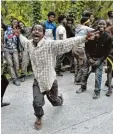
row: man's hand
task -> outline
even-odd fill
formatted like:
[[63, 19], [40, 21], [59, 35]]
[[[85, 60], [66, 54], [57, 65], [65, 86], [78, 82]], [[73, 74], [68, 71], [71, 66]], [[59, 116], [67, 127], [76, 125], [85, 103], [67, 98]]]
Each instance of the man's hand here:
[[94, 67], [98, 67], [100, 65], [100, 61], [95, 61], [95, 63], [93, 65]]
[[88, 62], [89, 62], [90, 65], [94, 64], [95, 62], [91, 57]]
[[100, 34], [99, 36], [99, 31], [98, 31], [91, 33], [90, 31], [87, 35], [87, 40], [94, 40], [95, 38], [99, 38]]
[[21, 33], [19, 28], [14, 28], [16, 29], [13, 29], [14, 34], [17, 36], [21, 35], [19, 34]]

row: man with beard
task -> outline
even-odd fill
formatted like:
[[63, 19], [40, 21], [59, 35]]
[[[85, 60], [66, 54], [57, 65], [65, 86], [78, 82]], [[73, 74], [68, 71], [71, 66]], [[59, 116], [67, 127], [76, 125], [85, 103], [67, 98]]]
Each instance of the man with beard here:
[[[59, 25], [56, 30], [56, 40], [63, 40], [67, 38], [65, 26], [66, 26], [66, 21], [67, 23], [66, 16], [64, 15], [60, 15], [58, 18]], [[62, 69], [61, 71], [61, 65], [63, 60], [65, 56], [64, 54], [62, 55], [58, 55], [56, 61], [56, 70], [57, 76], [63, 76], [63, 74], [61, 74]]]
[[105, 32], [106, 25], [107, 25], [105, 20], [101, 19], [100, 21], [99, 19], [98, 25], [99, 26], [97, 26], [99, 31], [100, 31], [99, 35], [96, 36], [94, 40], [88, 40], [90, 41], [86, 42], [85, 46], [86, 58], [84, 65], [84, 70], [83, 74], [81, 88], [75, 92], [77, 93], [81, 93], [85, 91], [86, 91], [87, 87], [87, 81], [90, 73], [89, 72], [89, 68], [91, 65], [94, 72], [95, 70], [95, 87], [93, 99], [98, 99], [100, 97], [100, 93], [101, 87], [102, 77], [103, 63], [104, 61], [107, 57], [110, 51], [112, 44], [112, 40], [110, 36], [107, 32]]
[[[61, 40], [47, 40], [44, 38], [45, 30], [44, 25], [40, 24], [35, 24], [32, 28], [32, 35], [33, 39], [31, 40], [29, 40], [26, 38], [21, 34], [20, 35], [19, 29], [15, 30], [15, 33], [19, 35], [20, 40], [23, 45], [24, 48], [27, 48], [28, 54], [29, 52], [30, 59], [32, 66], [33, 72], [35, 77], [33, 85], [33, 96], [34, 100], [33, 101], [33, 105], [36, 117], [37, 117], [35, 124], [36, 129], [40, 129], [42, 125], [41, 119], [44, 114], [43, 107], [45, 103], [44, 96], [45, 95], [46, 95], [48, 99], [52, 104], [54, 106], [61, 106], [63, 103], [63, 99], [61, 95], [58, 95], [58, 84], [56, 79], [55, 66], [56, 57], [70, 51], [74, 46], [79, 47], [79, 44], [86, 41], [86, 36], [82, 37], [74, 37], [69, 39]], [[25, 46], [26, 44], [27, 46], [27, 47]]]

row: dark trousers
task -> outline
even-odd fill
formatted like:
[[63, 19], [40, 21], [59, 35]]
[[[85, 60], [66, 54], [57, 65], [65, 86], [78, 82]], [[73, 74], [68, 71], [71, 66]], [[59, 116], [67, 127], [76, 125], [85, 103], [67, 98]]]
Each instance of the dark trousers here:
[[112, 90], [112, 86], [111, 83], [113, 75], [112, 66], [110, 62], [108, 60], [107, 63], [107, 80], [108, 86], [108, 90]]
[[58, 87], [57, 80], [55, 80], [53, 84], [51, 89], [49, 91], [45, 91], [44, 93], [41, 93], [40, 88], [36, 79], [34, 79], [33, 88], [33, 105], [36, 117], [39, 118], [43, 116], [44, 114], [43, 107], [45, 103], [44, 97], [45, 93], [46, 95], [48, 99], [51, 103], [53, 106], [61, 106], [63, 102], [62, 98], [59, 96], [58, 95]]
[[5, 75], [1, 75], [1, 102], [3, 99], [3, 97], [5, 93], [7, 87], [9, 83], [9, 82], [6, 77]]

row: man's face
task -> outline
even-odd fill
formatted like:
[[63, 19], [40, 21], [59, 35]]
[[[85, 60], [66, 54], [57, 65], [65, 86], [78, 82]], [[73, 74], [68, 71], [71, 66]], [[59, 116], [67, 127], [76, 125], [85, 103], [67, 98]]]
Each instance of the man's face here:
[[110, 16], [113, 17], [113, 13], [112, 11]]
[[72, 21], [67, 21], [67, 25], [68, 27], [72, 27]]
[[62, 22], [63, 22], [64, 25], [68, 24], [67, 23], [67, 19], [65, 17]]
[[12, 23], [13, 29], [14, 27], [15, 29], [18, 24], [18, 20], [14, 19], [13, 21], [12, 19]]
[[21, 29], [24, 29], [25, 25], [21, 22], [20, 21], [19, 25]]
[[93, 24], [94, 20], [94, 16], [92, 14], [90, 17], [90, 20]]
[[106, 26], [106, 21], [105, 20], [101, 20], [98, 22], [98, 26], [97, 26], [99, 31], [102, 32], [105, 30]]
[[50, 15], [48, 18], [49, 21], [51, 22], [55, 21], [55, 16], [54, 15]]
[[42, 30], [44, 30], [42, 26], [40, 25], [35, 25], [32, 31], [32, 34], [33, 40], [36, 44], [37, 43], [44, 37], [44, 31]]

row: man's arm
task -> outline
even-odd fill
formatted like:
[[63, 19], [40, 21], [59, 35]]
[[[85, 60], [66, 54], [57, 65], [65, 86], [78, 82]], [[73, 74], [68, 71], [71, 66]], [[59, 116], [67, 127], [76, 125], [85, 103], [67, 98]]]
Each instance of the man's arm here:
[[53, 32], [54, 41], [55, 39], [56, 41], [56, 24], [54, 29]]
[[86, 40], [86, 36], [82, 37], [84, 36], [81, 37], [77, 36], [79, 37], [68, 38], [70, 39], [60, 40], [52, 41], [51, 44], [52, 49], [55, 54], [58, 55], [66, 53], [72, 50], [74, 46], [74, 50], [75, 49], [79, 47], [79, 44], [83, 44], [83, 48], [84, 46], [84, 44]]
[[21, 43], [25, 50], [27, 47], [27, 43], [28, 45], [29, 40], [21, 34], [20, 33], [19, 38]]

